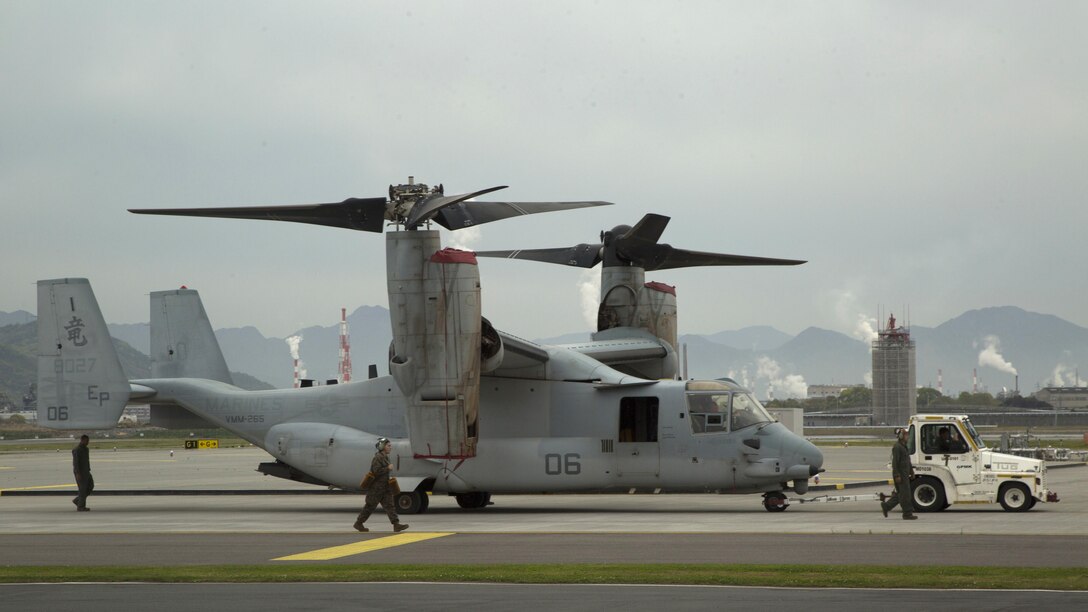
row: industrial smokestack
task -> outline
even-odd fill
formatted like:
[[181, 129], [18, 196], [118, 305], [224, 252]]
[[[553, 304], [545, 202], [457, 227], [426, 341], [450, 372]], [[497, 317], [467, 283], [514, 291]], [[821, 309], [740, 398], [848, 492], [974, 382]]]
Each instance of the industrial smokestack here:
[[346, 308], [341, 308], [340, 332], [339, 343], [339, 365], [338, 380], [341, 382], [350, 382], [352, 377], [352, 369], [350, 351], [350, 344], [347, 321], [346, 320]]

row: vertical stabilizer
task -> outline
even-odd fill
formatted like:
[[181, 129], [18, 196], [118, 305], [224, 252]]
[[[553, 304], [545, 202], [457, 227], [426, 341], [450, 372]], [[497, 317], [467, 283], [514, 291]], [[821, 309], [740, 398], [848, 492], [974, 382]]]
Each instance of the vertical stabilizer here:
[[38, 281], [38, 424], [55, 429], [78, 429], [111, 428], [116, 424], [129, 398], [130, 386], [122, 368], [97, 302], [88, 280], [76, 278]]
[[152, 378], [202, 378], [233, 384], [231, 376], [207, 315], [197, 291], [185, 288], [176, 290], [152, 292], [150, 299], [151, 359]]

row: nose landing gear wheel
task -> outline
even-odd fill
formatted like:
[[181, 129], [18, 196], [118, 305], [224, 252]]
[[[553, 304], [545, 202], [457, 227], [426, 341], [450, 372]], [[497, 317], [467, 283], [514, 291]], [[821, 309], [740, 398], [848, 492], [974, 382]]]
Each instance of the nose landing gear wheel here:
[[763, 502], [765, 509], [769, 512], [780, 512], [785, 511], [789, 504], [785, 495], [780, 492], [770, 492], [763, 495]]
[[429, 500], [425, 492], [411, 491], [413, 492], [403, 492], [395, 496], [394, 500], [398, 514], [415, 514], [423, 512], [429, 504]]
[[461, 508], [468, 509], [476, 509], [486, 507], [490, 502], [490, 493], [482, 492], [474, 492], [456, 495], [456, 501]]

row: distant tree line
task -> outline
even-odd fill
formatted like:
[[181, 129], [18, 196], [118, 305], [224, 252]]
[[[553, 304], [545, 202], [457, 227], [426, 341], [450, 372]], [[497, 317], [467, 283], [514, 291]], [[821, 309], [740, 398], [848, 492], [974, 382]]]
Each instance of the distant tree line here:
[[[1025, 397], [1014, 395], [1000, 400], [987, 392], [977, 393], [962, 392], [956, 397], [945, 396], [936, 389], [929, 387], [921, 387], [917, 393], [917, 406], [920, 411], [936, 405], [945, 406], [953, 405], [968, 406], [995, 406], [1025, 408], [1048, 408], [1052, 407], [1049, 403], [1038, 400], [1033, 397]], [[803, 399], [777, 399], [767, 402], [767, 407], [800, 407], [807, 411], [831, 411], [854, 408], [869, 409], [872, 405], [872, 390], [866, 387], [857, 386], [844, 389], [839, 396]]]

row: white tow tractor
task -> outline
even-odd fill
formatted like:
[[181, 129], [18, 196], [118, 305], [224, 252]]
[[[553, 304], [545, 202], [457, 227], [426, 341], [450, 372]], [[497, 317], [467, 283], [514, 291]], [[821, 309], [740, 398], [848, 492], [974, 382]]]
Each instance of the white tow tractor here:
[[[1047, 470], [1044, 461], [996, 452], [986, 446], [966, 415], [913, 415], [909, 423], [908, 447], [916, 476], [911, 482], [915, 510], [921, 512], [941, 511], [953, 504], [974, 504], [999, 503], [1006, 511], [1017, 512], [1030, 510], [1037, 501], [1058, 502], [1058, 494], [1047, 489]], [[827, 495], [797, 499], [782, 499], [778, 504], [782, 510], [792, 502], [805, 503], [822, 503], [881, 500], [886, 497], [884, 493], [855, 495]]]

